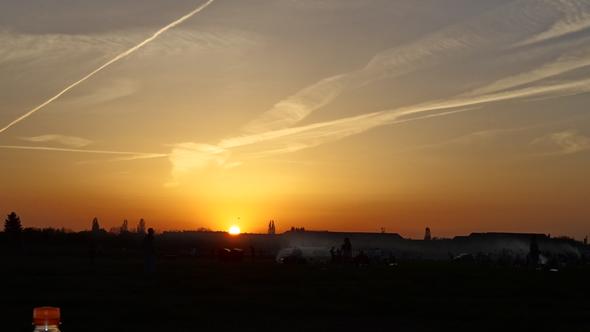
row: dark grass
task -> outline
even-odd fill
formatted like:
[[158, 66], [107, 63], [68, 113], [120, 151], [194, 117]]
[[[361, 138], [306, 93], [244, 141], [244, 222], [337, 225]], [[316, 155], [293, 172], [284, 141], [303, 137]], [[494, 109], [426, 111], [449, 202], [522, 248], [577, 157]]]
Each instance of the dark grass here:
[[558, 272], [460, 265], [431, 262], [402, 262], [398, 267], [378, 266], [359, 268], [347, 266], [287, 266], [274, 264], [271, 260], [236, 263], [225, 263], [204, 259], [182, 258], [158, 261], [158, 271], [154, 277], [145, 276], [140, 258], [99, 258], [93, 267], [84, 258], [20, 258], [19, 260], [3, 258], [1, 276], [2, 292], [0, 296], [2, 321], [6, 331], [31, 331], [32, 307], [46, 305], [62, 307], [62, 331], [225, 331], [426, 331], [445, 330], [486, 331], [497, 330], [590, 331], [590, 269], [586, 267], [568, 269]]

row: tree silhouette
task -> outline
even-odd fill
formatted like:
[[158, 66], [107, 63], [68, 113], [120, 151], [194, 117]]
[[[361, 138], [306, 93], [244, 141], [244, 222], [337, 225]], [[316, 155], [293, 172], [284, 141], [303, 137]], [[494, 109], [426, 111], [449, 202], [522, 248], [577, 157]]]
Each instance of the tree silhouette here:
[[95, 217], [92, 222], [92, 232], [94, 233], [98, 233], [100, 231], [100, 227], [98, 219]]
[[18, 215], [14, 212], [13, 212], [9, 214], [5, 220], [4, 229], [5, 233], [10, 234], [18, 234], [22, 231], [22, 227], [20, 219]]

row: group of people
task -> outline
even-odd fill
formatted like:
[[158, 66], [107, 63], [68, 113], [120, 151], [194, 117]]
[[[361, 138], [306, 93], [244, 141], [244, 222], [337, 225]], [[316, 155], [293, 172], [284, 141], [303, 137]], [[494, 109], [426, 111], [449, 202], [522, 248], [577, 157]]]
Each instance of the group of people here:
[[367, 254], [362, 250], [355, 256], [353, 256], [352, 244], [349, 238], [345, 238], [343, 243], [339, 248], [331, 247], [330, 251], [331, 259], [331, 263], [353, 263], [359, 265], [369, 265], [369, 258]]
[[330, 251], [331, 259], [331, 263], [343, 263], [352, 262], [353, 259], [352, 246], [351, 242], [349, 238], [345, 238], [343, 243], [339, 248], [331, 247]]
[[[156, 254], [155, 233], [153, 228], [149, 228], [143, 240], [142, 244], [142, 248], [144, 259], [144, 271], [149, 274], [153, 274], [156, 270]], [[91, 265], [95, 264], [96, 257], [99, 251], [98, 241], [94, 237], [90, 242], [88, 253], [89, 260]]]

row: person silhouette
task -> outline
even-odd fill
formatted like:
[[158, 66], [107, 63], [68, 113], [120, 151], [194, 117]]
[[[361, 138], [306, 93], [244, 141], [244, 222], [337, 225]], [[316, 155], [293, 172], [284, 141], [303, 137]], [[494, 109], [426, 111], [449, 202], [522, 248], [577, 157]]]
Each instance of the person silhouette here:
[[352, 260], [352, 247], [351, 242], [349, 238], [345, 238], [344, 241], [344, 242], [341, 247], [342, 257], [343, 261], [348, 262]]
[[531, 238], [531, 240], [529, 248], [528, 261], [529, 265], [533, 267], [537, 267], [539, 263], [540, 253], [540, 252], [536, 236], [534, 234]]
[[336, 261], [336, 250], [334, 246], [332, 246], [330, 250], [331, 259], [331, 263], [335, 263]]
[[155, 241], [154, 232], [153, 228], [149, 228], [147, 233], [144, 238], [143, 244], [144, 256], [144, 268], [146, 273], [151, 274], [155, 272], [156, 268], [156, 254]]

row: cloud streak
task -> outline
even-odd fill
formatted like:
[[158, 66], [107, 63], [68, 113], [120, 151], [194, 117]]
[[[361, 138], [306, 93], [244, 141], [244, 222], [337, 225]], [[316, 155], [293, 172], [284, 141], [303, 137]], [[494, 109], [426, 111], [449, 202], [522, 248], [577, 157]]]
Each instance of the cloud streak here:
[[562, 18], [553, 24], [546, 30], [530, 38], [519, 44], [521, 46], [544, 42], [550, 40], [562, 37], [569, 34], [579, 32], [584, 30], [590, 28], [590, 3], [571, 0], [545, 0], [543, 3], [553, 7], [562, 14]]
[[[569, 29], [563, 28], [559, 29], [559, 37], [579, 30], [580, 22], [585, 22], [587, 16], [590, 25], [590, 14], [587, 6], [577, 6], [570, 1], [562, 0], [557, 6], [551, 2], [538, 3], [538, 0], [532, 1], [518, 1], [505, 5], [462, 22], [451, 25], [437, 32], [432, 33], [416, 41], [382, 51], [375, 55], [363, 68], [343, 73], [322, 79], [310, 85], [281, 101], [255, 119], [244, 126], [243, 131], [250, 134], [287, 128], [301, 121], [314, 112], [329, 104], [347, 90], [361, 87], [382, 79], [398, 77], [416, 70], [437, 64], [456, 56], [464, 57], [473, 52], [481, 52], [487, 48], [502, 44], [509, 48], [512, 43], [528, 40], [531, 32], [541, 36], [546, 28], [545, 20], [535, 18], [536, 15], [545, 18], [553, 18], [557, 20], [556, 26], [569, 26]], [[554, 75], [551, 71], [560, 70], [556, 67], [546, 68], [535, 74], [540, 77]], [[560, 69], [563, 71], [576, 69], [572, 67], [586, 65], [581, 63], [567, 63], [565, 58], [562, 67], [570, 65], [571, 69]], [[513, 77], [511, 82], [515, 84], [518, 77]], [[531, 83], [531, 75], [536, 73], [530, 73], [527, 78]], [[498, 91], [489, 89], [480, 93]], [[508, 82], [498, 82], [504, 84]]]
[[115, 57], [91, 72], [77, 81], [71, 84], [57, 94], [31, 110], [17, 118], [2, 128], [0, 130], [1, 134], [13, 126], [29, 117], [62, 96], [69, 91], [82, 83], [104, 69], [137, 51], [154, 40], [160, 35], [189, 19], [209, 6], [214, 0], [207, 0], [206, 2], [187, 14], [162, 28], [157, 31], [148, 38], [129, 49], [121, 53]]
[[150, 159], [168, 157], [168, 154], [152, 153], [135, 152], [123, 151], [101, 150], [89, 150], [85, 149], [65, 148], [54, 147], [44, 146], [31, 146], [9, 145], [0, 145], [0, 149], [21, 150], [47, 151], [54, 152], [63, 152], [78, 153], [95, 154], [112, 155], [116, 155], [129, 156], [127, 157], [122, 157], [121, 161], [122, 160]]
[[20, 139], [25, 141], [37, 143], [46, 142], [55, 142], [63, 145], [80, 148], [88, 145], [92, 143], [92, 141], [84, 138], [72, 136], [67, 136], [56, 134], [48, 134], [44, 135], [29, 137], [21, 137]]
[[208, 145], [193, 143], [184, 143], [175, 147], [170, 155], [169, 159], [173, 166], [172, 176], [176, 184], [180, 175], [212, 165], [223, 166], [232, 163], [230, 157], [234, 154], [248, 158], [259, 158], [279, 154], [289, 153], [298, 151], [359, 134], [378, 127], [446, 116], [472, 111], [486, 104], [525, 98], [542, 96], [547, 98], [573, 94], [590, 92], [590, 79], [582, 79], [563, 82], [520, 88], [512, 90], [474, 96], [467, 94], [461, 95], [444, 100], [430, 102], [394, 109], [375, 112], [302, 126], [264, 132], [257, 134], [239, 136], [223, 139], [216, 145]]
[[235, 148], [280, 139], [286, 137], [304, 138], [316, 141], [311, 145], [317, 145], [325, 140], [336, 139], [360, 133], [372, 128], [392, 123], [404, 117], [410, 117], [424, 112], [441, 111], [449, 109], [467, 107], [521, 98], [537, 96], [559, 96], [564, 94], [579, 93], [590, 91], [590, 78], [562, 83], [558, 83], [529, 87], [483, 95], [471, 96], [460, 96], [445, 100], [429, 102], [401, 108], [376, 112], [303, 126], [295, 127], [252, 135], [247, 135], [224, 139], [219, 143], [219, 147], [226, 149]]
[[560, 56], [557, 60], [543, 65], [538, 68], [528, 72], [515, 75], [499, 80], [488, 85], [470, 92], [469, 95], [476, 95], [496, 92], [524, 85], [540, 81], [544, 79], [560, 75], [568, 72], [585, 67], [590, 66], [590, 48], [585, 48], [571, 53]]
[[533, 140], [532, 145], [542, 146], [552, 151], [542, 155], [568, 155], [590, 150], [590, 138], [577, 132], [576, 130], [564, 130], [566, 131], [556, 132]]

